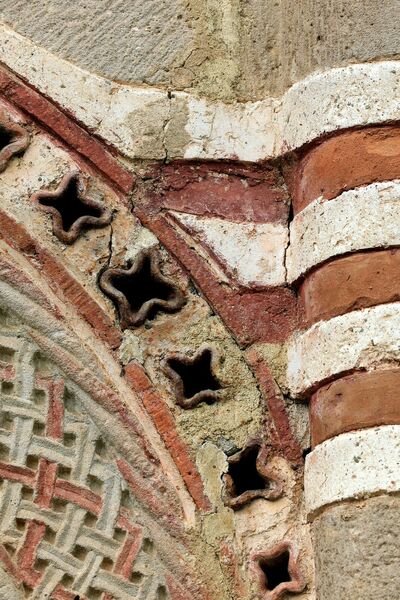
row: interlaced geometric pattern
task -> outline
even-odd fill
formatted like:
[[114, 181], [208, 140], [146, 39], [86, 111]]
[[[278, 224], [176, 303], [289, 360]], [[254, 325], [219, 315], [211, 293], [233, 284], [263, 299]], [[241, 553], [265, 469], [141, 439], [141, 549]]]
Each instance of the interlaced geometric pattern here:
[[38, 353], [33, 344], [16, 336], [0, 336], [0, 557], [5, 567], [24, 588], [25, 596], [31, 600], [53, 599], [58, 600], [127, 600], [133, 598], [143, 600], [166, 600], [168, 593], [161, 575], [162, 567], [153, 544], [143, 528], [132, 522], [129, 492], [94, 423], [85, 412], [64, 377]]

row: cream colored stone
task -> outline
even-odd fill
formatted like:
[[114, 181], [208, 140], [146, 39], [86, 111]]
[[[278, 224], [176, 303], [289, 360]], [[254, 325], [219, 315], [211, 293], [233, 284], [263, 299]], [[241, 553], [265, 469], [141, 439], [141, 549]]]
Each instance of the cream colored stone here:
[[296, 482], [296, 475], [287, 461], [280, 457], [274, 457], [269, 465], [283, 482], [284, 492], [283, 497], [273, 502], [263, 499], [254, 500], [235, 513], [235, 536], [237, 552], [247, 558], [258, 552], [264, 552], [285, 541], [290, 541], [297, 556], [300, 569], [308, 584], [307, 588], [297, 596], [300, 600], [315, 600], [315, 595], [313, 583], [314, 577], [314, 570], [310, 530], [305, 518], [303, 497], [299, 495], [299, 488]]
[[225, 265], [230, 273], [241, 283], [248, 285], [254, 283], [265, 285], [281, 285], [285, 282], [286, 274], [284, 263], [285, 252], [288, 241], [288, 235], [287, 228], [282, 225], [269, 223], [236, 223], [224, 219], [199, 217], [195, 215], [180, 213], [173, 211], [174, 217], [187, 228], [217, 256]]
[[[181, 91], [168, 93], [162, 88], [127, 85], [109, 80], [87, 71], [62, 59], [15, 32], [5, 25], [0, 25], [0, 60], [36, 88], [70, 112], [90, 130], [114, 146], [126, 157], [160, 159], [168, 157], [214, 159], [233, 158], [246, 161], [256, 161], [278, 156], [289, 148], [295, 148], [328, 131], [360, 125], [379, 123], [399, 118], [400, 61], [384, 61], [371, 64], [353, 65], [312, 74], [292, 87], [281, 97], [266, 97], [255, 102], [227, 103], [203, 99]], [[233, 51], [235, 35], [232, 18], [222, 18], [223, 39], [228, 40]], [[210, 70], [216, 68], [215, 75], [220, 77], [223, 66], [221, 62], [210, 63]], [[232, 62], [228, 61], [229, 77], [235, 77]], [[209, 85], [213, 77], [211, 70], [206, 76]]]
[[225, 537], [234, 535], [234, 519], [232, 510], [224, 506], [222, 499], [222, 482], [221, 477], [227, 470], [227, 458], [224, 452], [211, 442], [205, 442], [198, 451], [196, 463], [200, 474], [204, 483], [205, 491], [213, 507], [213, 513], [205, 516], [203, 526], [205, 536], [208, 543], [214, 545], [218, 545], [219, 541]]
[[191, 159], [195, 158], [210, 159], [229, 158], [250, 161], [255, 161], [273, 155], [276, 136], [274, 120], [274, 109], [277, 104], [276, 100], [272, 98], [254, 103], [234, 104], [228, 105], [221, 102], [216, 103], [190, 96], [188, 100], [189, 113], [187, 123], [185, 128], [189, 138], [187, 145], [184, 150], [184, 158]]
[[374, 369], [398, 363], [400, 359], [400, 302], [398, 302], [351, 312], [316, 324], [303, 333], [295, 334], [288, 346], [288, 356], [287, 383], [291, 393], [297, 396], [304, 394], [315, 385], [333, 376], [354, 369]]
[[22, 600], [25, 595], [22, 589], [18, 589], [15, 582], [9, 573], [0, 565], [0, 600]]
[[306, 457], [305, 480], [305, 493], [307, 513], [311, 519], [314, 512], [327, 505], [344, 500], [366, 497], [380, 493], [400, 492], [400, 425], [389, 425], [342, 434], [319, 445]]
[[24, 76], [37, 89], [55, 101], [62, 107], [69, 110], [93, 132], [112, 144], [122, 153], [131, 157], [135, 156], [161, 158], [165, 157], [165, 150], [163, 145], [164, 125], [167, 121], [169, 112], [169, 102], [166, 91], [148, 88], [134, 88], [116, 83], [85, 71], [54, 55], [3, 25], [0, 29], [0, 60], [5, 63], [17, 73]]
[[400, 181], [396, 180], [389, 182], [380, 182], [345, 192], [329, 202], [318, 198], [296, 215], [290, 226], [290, 244], [287, 254], [288, 281], [294, 281], [313, 267], [334, 256], [357, 250], [400, 245]]
[[278, 117], [280, 137], [286, 148], [296, 148], [324, 133], [350, 127], [400, 119], [400, 61], [383, 61], [370, 64], [357, 64], [313, 74], [292, 86], [283, 96], [282, 107]]
[[[18, 222], [26, 225], [29, 232], [51, 251], [90, 291], [100, 305], [113, 314], [107, 300], [98, 288], [97, 281], [99, 269], [106, 264], [110, 253], [110, 226], [83, 231], [75, 243], [67, 246], [58, 240], [52, 233], [52, 217], [39, 209], [31, 200], [31, 196], [38, 191], [48, 189], [55, 190], [65, 174], [80, 171], [79, 166], [68, 153], [57, 145], [45, 134], [34, 134], [25, 154], [12, 160], [5, 171], [0, 174], [0, 204], [2, 209]], [[88, 181], [88, 194], [104, 203], [113, 210], [117, 202], [115, 194], [105, 187], [98, 187], [98, 179], [96, 183], [92, 177]], [[121, 238], [122, 228], [131, 225], [132, 216], [126, 211], [121, 210], [114, 217], [112, 227], [117, 237]]]
[[147, 84], [170, 84], [175, 78], [176, 71], [196, 48], [195, 41], [196, 30], [193, 26], [193, 16], [183, 0], [160, 0], [154, 5], [153, 0], [132, 0], [122, 3], [118, 0], [98, 0], [94, 2], [76, 1], [67, 3], [56, 0], [32, 0], [28, 3], [24, 0], [1, 0], [2, 15], [14, 28], [37, 44], [83, 68], [114, 80]]

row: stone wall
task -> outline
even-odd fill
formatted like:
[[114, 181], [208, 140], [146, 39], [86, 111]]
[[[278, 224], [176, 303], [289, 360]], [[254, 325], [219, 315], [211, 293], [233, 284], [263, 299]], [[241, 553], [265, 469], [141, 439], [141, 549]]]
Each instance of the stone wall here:
[[121, 2], [116, 0], [61, 2], [57, 0], [34, 0], [28, 3], [23, 0], [3, 0], [1, 7], [4, 21], [37, 44], [87, 70], [118, 82], [163, 86], [176, 90], [193, 91], [209, 98], [231, 101], [252, 101], [280, 95], [291, 85], [317, 70], [373, 60], [398, 57], [399, 17], [398, 0], [385, 0], [379, 3], [374, 0], [331, 1], [307, 0], [296, 2], [289, 0], [157, 0]]
[[197, 3], [3, 3], [5, 21], [0, 42], [0, 589], [0, 599], [111, 600], [289, 600], [338, 600], [396, 597], [399, 544], [396, 523], [399, 477], [399, 288], [400, 72], [394, 31], [396, 3], [351, 3], [219, 2]]

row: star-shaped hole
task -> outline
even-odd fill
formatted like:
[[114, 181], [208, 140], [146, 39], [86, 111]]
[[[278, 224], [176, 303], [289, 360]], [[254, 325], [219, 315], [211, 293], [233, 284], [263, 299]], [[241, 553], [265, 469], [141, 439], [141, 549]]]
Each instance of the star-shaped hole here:
[[263, 600], [279, 600], [289, 594], [299, 594], [305, 589], [305, 583], [296, 560], [292, 544], [285, 541], [265, 553], [261, 552], [253, 557], [254, 561], [254, 567], [258, 578], [260, 590], [263, 591]]
[[101, 203], [91, 198], [86, 195], [86, 186], [81, 176], [77, 173], [70, 173], [64, 177], [56, 190], [52, 191], [47, 190], [41, 191], [35, 194], [32, 199], [41, 209], [51, 214], [53, 221], [53, 233], [59, 240], [66, 244], [70, 244], [76, 241], [83, 230], [93, 228], [99, 228], [108, 225], [111, 221], [111, 212]]
[[282, 496], [282, 485], [270, 468], [266, 449], [262, 446], [261, 442], [253, 441], [248, 444], [245, 448], [228, 458], [228, 471], [223, 478], [225, 486], [223, 496], [225, 504], [236, 510], [241, 508], [256, 498], [264, 498], [270, 500], [275, 500]]
[[25, 151], [29, 143], [29, 135], [26, 130], [9, 119], [2, 110], [0, 113], [0, 173], [4, 171], [8, 163], [12, 157]]
[[176, 400], [179, 405], [184, 408], [192, 408], [196, 406], [202, 401], [212, 405], [219, 397], [218, 392], [222, 387], [218, 379], [213, 371], [213, 354], [211, 348], [206, 348], [196, 353], [192, 358], [179, 354], [174, 354], [168, 357], [164, 367], [165, 372], [172, 381], [176, 391]]
[[139, 326], [147, 320], [153, 320], [159, 312], [173, 313], [179, 310], [185, 303], [185, 297], [181, 289], [169, 279], [163, 276], [160, 271], [158, 258], [154, 250], [143, 250], [137, 257], [133, 264], [128, 269], [118, 268], [108, 268], [100, 277], [99, 283], [101, 288], [116, 304], [119, 312], [122, 328], [135, 327]]

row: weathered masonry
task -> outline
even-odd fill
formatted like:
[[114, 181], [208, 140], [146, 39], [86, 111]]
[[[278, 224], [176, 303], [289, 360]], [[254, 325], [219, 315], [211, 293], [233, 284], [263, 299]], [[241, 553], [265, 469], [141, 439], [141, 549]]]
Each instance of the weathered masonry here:
[[3, 0], [0, 42], [0, 600], [398, 600], [400, 581], [400, 63], [398, 0], [364, 1], [209, 0], [73, 3]]

